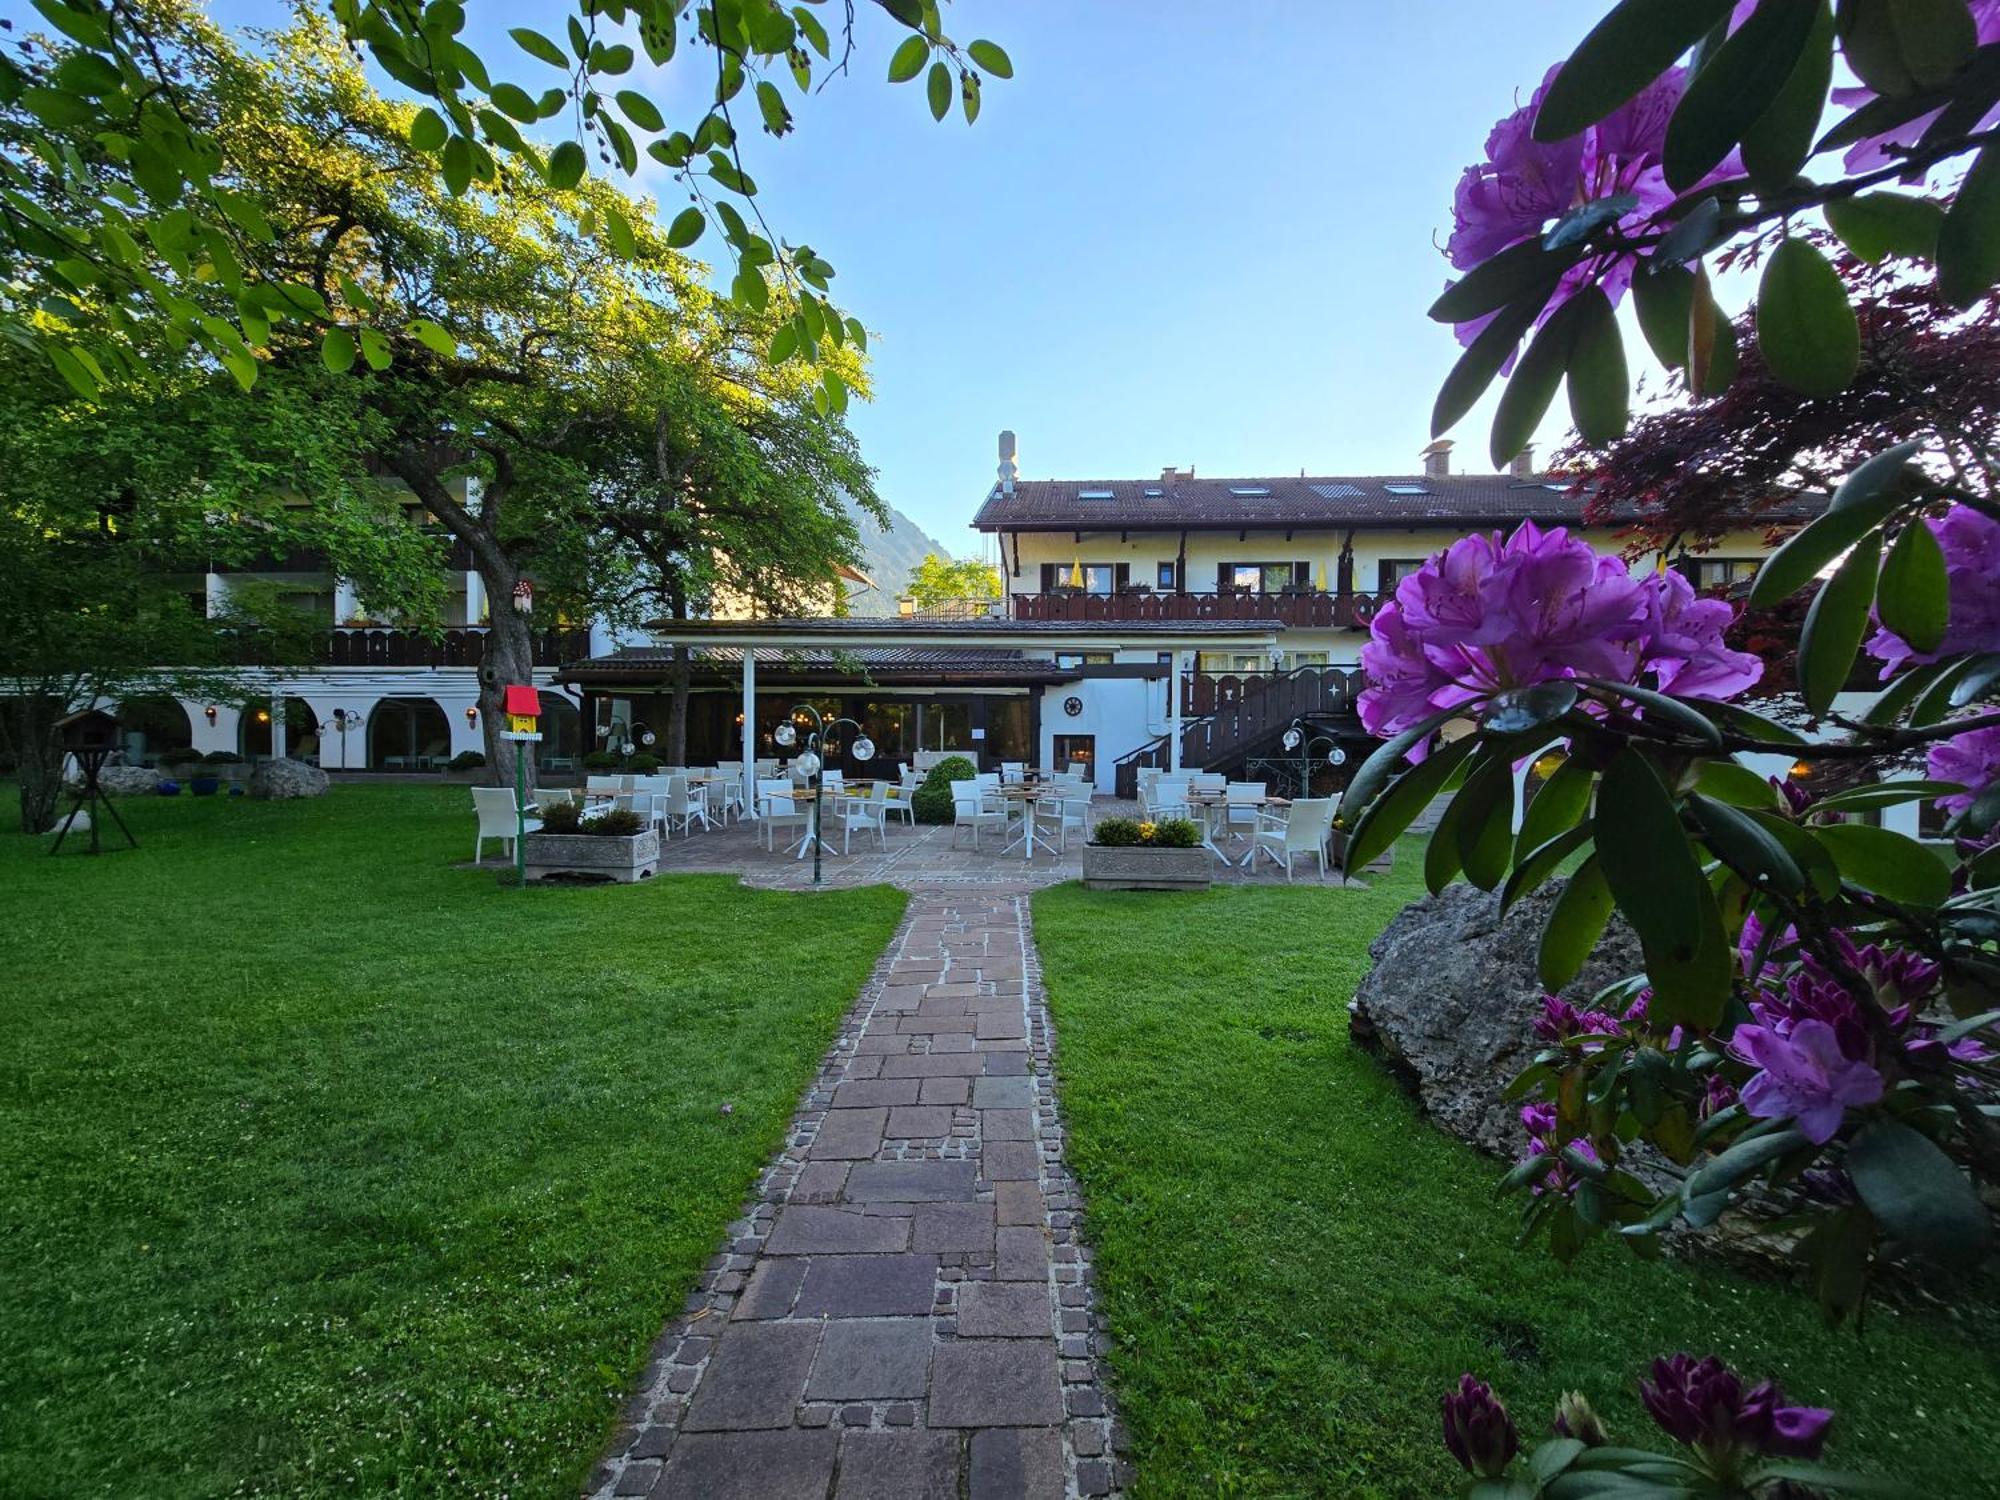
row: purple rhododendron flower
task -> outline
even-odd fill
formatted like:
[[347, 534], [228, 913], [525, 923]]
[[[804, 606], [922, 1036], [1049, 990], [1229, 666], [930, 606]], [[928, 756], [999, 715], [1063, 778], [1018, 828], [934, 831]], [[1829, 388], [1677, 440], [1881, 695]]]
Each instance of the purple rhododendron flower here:
[[1682, 1352], [1653, 1362], [1651, 1378], [1640, 1382], [1641, 1400], [1660, 1428], [1680, 1442], [1712, 1450], [1743, 1448], [1772, 1456], [1818, 1458], [1833, 1417], [1831, 1410], [1787, 1405], [1780, 1385], [1766, 1380], [1746, 1392], [1739, 1377], [1713, 1355], [1699, 1361]]
[[1731, 1036], [1731, 1049], [1740, 1059], [1761, 1070], [1744, 1085], [1740, 1095], [1747, 1113], [1760, 1118], [1791, 1118], [1803, 1137], [1822, 1145], [1836, 1133], [1848, 1108], [1877, 1103], [1885, 1089], [1882, 1074], [1870, 1063], [1847, 1057], [1832, 1026], [1816, 1018], [1792, 1022], [1786, 1035], [1767, 1025], [1740, 1025]]
[[2000, 576], [2000, 522], [1962, 505], [1955, 505], [1942, 517], [1924, 519], [1938, 540], [1946, 561], [1949, 609], [1946, 633], [1936, 650], [1918, 653], [1885, 626], [1867, 640], [1866, 649], [1885, 664], [1881, 676], [1885, 680], [1910, 663], [1927, 663], [1964, 652], [2000, 650], [2000, 589], [1993, 580]]
[[1555, 995], [1544, 995], [1542, 1011], [1534, 1020], [1533, 1029], [1538, 1039], [1553, 1045], [1558, 1045], [1578, 1035], [1616, 1032], [1621, 1028], [1618, 1019], [1603, 1011], [1584, 1011]]
[[1596, 1162], [1601, 1159], [1589, 1139], [1573, 1138], [1559, 1149], [1554, 1138], [1558, 1123], [1558, 1115], [1555, 1106], [1546, 1102], [1536, 1102], [1523, 1107], [1518, 1115], [1529, 1137], [1529, 1149], [1520, 1160], [1525, 1161], [1544, 1156], [1557, 1157], [1556, 1165], [1532, 1187], [1531, 1192], [1536, 1196], [1551, 1192], [1567, 1197], [1576, 1191], [1582, 1180], [1561, 1157], [1561, 1149], [1571, 1150], [1589, 1161]]
[[1519, 1449], [1518, 1433], [1506, 1407], [1493, 1393], [1490, 1387], [1466, 1372], [1456, 1388], [1441, 1398], [1443, 1437], [1448, 1450], [1471, 1474], [1488, 1479], [1502, 1475]]
[[1704, 1095], [1698, 1110], [1699, 1118], [1705, 1120], [1738, 1102], [1739, 1096], [1734, 1086], [1718, 1073], [1710, 1073], [1705, 1080]]
[[1856, 1061], [1873, 1062], [1873, 1044], [1858, 1005], [1839, 984], [1803, 970], [1788, 975], [1782, 991], [1760, 993], [1751, 999], [1750, 1008], [1755, 1021], [1781, 1038], [1790, 1038], [1799, 1023], [1817, 1021], [1832, 1029], [1843, 1056]]
[[1529, 521], [1503, 539], [1497, 534], [1462, 537], [1399, 583], [1394, 601], [1375, 613], [1360, 659], [1368, 680], [1358, 708], [1370, 734], [1392, 736], [1432, 715], [1491, 693], [1579, 675], [1632, 683], [1646, 670], [1682, 696], [1726, 698], [1756, 682], [1763, 668], [1755, 657], [1726, 649], [1720, 637], [1730, 617], [1728, 604], [1698, 598], [1677, 574], [1633, 576], [1619, 559], [1603, 557], [1561, 528], [1545, 531]]
[[1936, 798], [1939, 809], [1954, 816], [1964, 813], [1985, 791], [2000, 779], [2000, 726], [1967, 732], [1934, 745], [1927, 755], [1927, 770], [1932, 779], [1960, 784], [1967, 789], [1963, 792]]
[[[1939, 108], [1858, 142], [1847, 151], [1843, 161], [1848, 172], [1857, 174], [1891, 166], [1904, 159], [1907, 148], [1916, 145], [1943, 111]], [[2000, 40], [2000, 0], [1970, 0], [1979, 46], [1984, 46]], [[1832, 90], [1832, 102], [1854, 111], [1876, 100], [1876, 93], [1867, 87], [1845, 87]], [[1968, 129], [1967, 134], [1979, 134], [2000, 123], [2000, 105], [1996, 105]], [[1909, 176], [1920, 179], [1921, 172]]]

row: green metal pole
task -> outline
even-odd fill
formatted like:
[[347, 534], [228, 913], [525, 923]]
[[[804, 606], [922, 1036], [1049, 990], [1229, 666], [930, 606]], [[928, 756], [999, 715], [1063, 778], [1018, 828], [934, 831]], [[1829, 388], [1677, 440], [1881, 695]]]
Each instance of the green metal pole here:
[[516, 849], [517, 884], [525, 888], [525, 757], [524, 742], [516, 741], [517, 836]]

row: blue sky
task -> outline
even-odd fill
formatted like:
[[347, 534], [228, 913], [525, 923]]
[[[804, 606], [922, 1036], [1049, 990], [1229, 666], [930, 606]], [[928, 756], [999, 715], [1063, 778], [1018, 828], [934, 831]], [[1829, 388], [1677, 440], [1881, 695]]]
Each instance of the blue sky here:
[[[1009, 50], [1016, 77], [988, 87], [978, 124], [932, 123], [918, 83], [883, 81], [898, 28], [865, 3], [854, 72], [796, 107], [801, 129], [781, 142], [748, 136], [747, 160], [774, 228], [817, 249], [837, 266], [836, 296], [870, 328], [876, 399], [850, 414], [883, 496], [955, 550], [977, 551], [969, 517], [992, 478], [998, 429], [1014, 428], [1027, 477], [1135, 477], [1191, 462], [1204, 474], [1408, 472], [1416, 467], [1435, 390], [1458, 352], [1449, 330], [1423, 317], [1448, 272], [1433, 242], [1448, 232], [1453, 184], [1490, 129], [1586, 31], [1601, 7], [1568, 0], [1405, 0], [1392, 6], [1321, 0], [1235, 5], [1172, 0], [954, 0], [945, 26], [960, 41], [988, 35]], [[484, 0], [467, 8], [496, 74], [542, 88], [554, 73], [515, 52], [503, 29], [526, 22], [550, 31], [566, 5]], [[687, 50], [650, 85], [687, 120], [704, 79], [686, 75]], [[1456, 468], [1483, 468], [1491, 397], [1456, 429]], [[275, 20], [269, 0], [220, 0], [222, 20]], [[680, 206], [663, 169], [642, 185]], [[1562, 436], [1560, 397], [1540, 451]]]

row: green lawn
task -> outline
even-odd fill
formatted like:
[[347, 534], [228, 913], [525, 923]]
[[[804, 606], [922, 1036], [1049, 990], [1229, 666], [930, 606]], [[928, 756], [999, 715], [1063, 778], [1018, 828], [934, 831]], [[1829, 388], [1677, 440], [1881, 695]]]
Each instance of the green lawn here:
[[1684, 1265], [1638, 1263], [1618, 1245], [1597, 1245], [1567, 1274], [1538, 1248], [1512, 1249], [1517, 1200], [1493, 1200], [1499, 1167], [1425, 1124], [1381, 1069], [1347, 1041], [1345, 1006], [1368, 964], [1367, 943], [1419, 888], [1417, 848], [1405, 843], [1395, 875], [1372, 890], [1236, 888], [1189, 896], [1051, 889], [1035, 898], [1036, 928], [1059, 1039], [1058, 1069], [1115, 1349], [1116, 1385], [1135, 1440], [1142, 1495], [1440, 1497], [1462, 1476], [1438, 1442], [1437, 1396], [1466, 1369], [1494, 1381], [1532, 1440], [1564, 1387], [1585, 1389], [1621, 1437], [1652, 1441], [1632, 1383], [1647, 1359], [1680, 1348], [1720, 1353], [1749, 1376], [1778, 1375], [1794, 1396], [1838, 1410], [1831, 1462], [1898, 1474], [1925, 1497], [1992, 1495], [2000, 1373], [1991, 1317], [1969, 1327], [1876, 1310], [1864, 1339], [1824, 1330], [1811, 1303], [1785, 1287]]
[[594, 1459], [648, 1347], [740, 1205], [845, 1009], [901, 916], [903, 896], [886, 888], [808, 897], [745, 891], [726, 878], [676, 878], [624, 889], [503, 890], [489, 873], [462, 870], [474, 826], [464, 788], [342, 786], [313, 804], [137, 799], [121, 804], [144, 845], [136, 852], [48, 859], [42, 841], [0, 834], [0, 1348], [0, 1495], [400, 1494], [570, 1496]]

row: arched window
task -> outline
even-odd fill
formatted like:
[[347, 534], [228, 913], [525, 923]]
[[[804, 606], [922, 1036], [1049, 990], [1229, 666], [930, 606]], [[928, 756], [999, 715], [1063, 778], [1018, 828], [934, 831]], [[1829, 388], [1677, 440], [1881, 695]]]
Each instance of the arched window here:
[[450, 757], [450, 729], [443, 709], [431, 698], [386, 698], [377, 703], [370, 715], [368, 726], [368, 764], [371, 769], [391, 771], [421, 771], [441, 768]]

